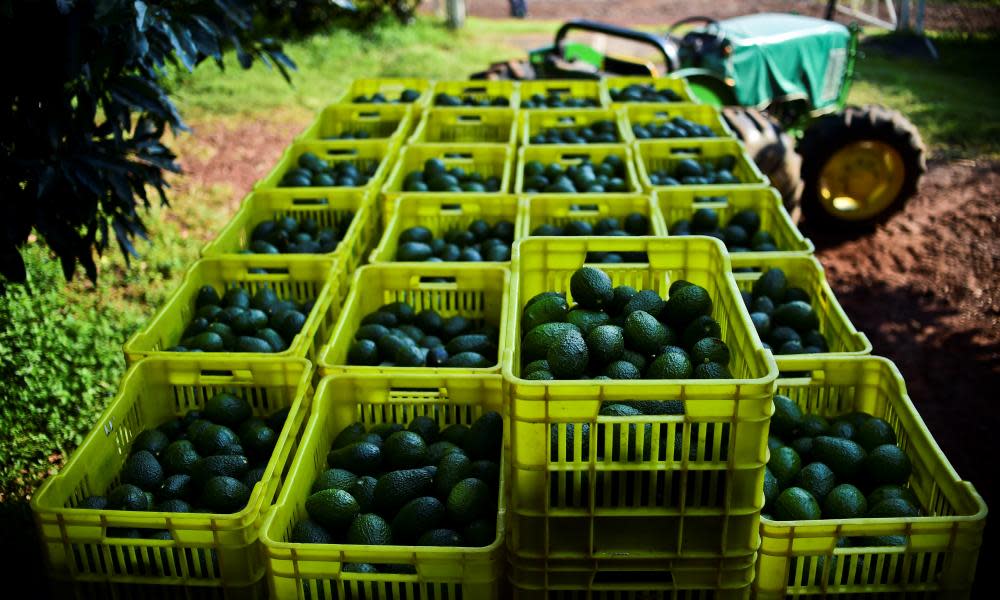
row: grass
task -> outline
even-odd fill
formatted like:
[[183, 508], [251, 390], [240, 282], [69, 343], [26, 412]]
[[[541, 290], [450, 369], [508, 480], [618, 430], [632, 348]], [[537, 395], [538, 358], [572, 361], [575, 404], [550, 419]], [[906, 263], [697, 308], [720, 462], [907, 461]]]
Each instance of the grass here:
[[192, 75], [175, 79], [175, 95], [184, 115], [194, 120], [211, 117], [264, 113], [277, 108], [311, 115], [340, 96], [352, 80], [361, 77], [419, 77], [444, 79], [465, 79], [473, 72], [484, 69], [490, 62], [517, 55], [518, 50], [501, 42], [503, 34], [548, 30], [548, 25], [535, 23], [506, 25], [494, 30], [484, 21], [471, 19], [469, 27], [457, 32], [450, 32], [442, 26], [426, 20], [420, 20], [410, 27], [388, 26], [379, 27], [363, 37], [346, 31], [335, 31], [327, 35], [318, 35], [286, 47], [287, 54], [297, 63], [298, 70], [292, 74], [292, 86], [287, 85], [276, 73], [260, 66], [247, 71], [231, 68], [223, 72], [211, 66], [202, 67]]
[[[868, 103], [883, 104], [901, 111], [918, 127], [925, 142], [936, 152], [948, 156], [971, 157], [985, 155], [996, 157], [1000, 154], [1000, 105], [995, 101], [1000, 95], [1000, 62], [995, 58], [1000, 52], [1000, 38], [957, 34], [932, 34], [931, 39], [941, 57], [936, 63], [923, 59], [894, 57], [877, 50], [869, 50], [858, 60], [856, 79], [849, 98], [851, 103], [860, 104]], [[883, 40], [873, 37], [869, 42]]]

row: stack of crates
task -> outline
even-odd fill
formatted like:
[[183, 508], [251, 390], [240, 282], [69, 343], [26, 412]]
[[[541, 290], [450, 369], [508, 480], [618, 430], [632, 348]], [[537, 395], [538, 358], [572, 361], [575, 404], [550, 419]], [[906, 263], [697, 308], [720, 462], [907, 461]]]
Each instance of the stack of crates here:
[[[920, 419], [893, 364], [871, 355], [872, 344], [852, 323], [832, 292], [814, 250], [716, 108], [698, 103], [683, 79], [622, 77], [596, 81], [428, 81], [420, 79], [358, 79], [295, 140], [188, 272], [176, 292], [124, 348], [130, 368], [106, 413], [60, 474], [50, 479], [32, 500], [49, 567], [61, 595], [78, 597], [319, 598], [717, 598], [969, 596], [987, 509], [971, 484], [960, 480]], [[305, 500], [337, 433], [350, 423], [407, 425], [417, 417], [430, 417], [441, 427], [471, 423], [490, 410], [503, 416], [503, 433], [495, 537], [484, 547], [373, 546], [293, 543], [290, 532], [305, 516]], [[571, 306], [570, 276], [580, 267], [613, 255], [620, 260], [596, 265], [617, 285], [653, 290], [665, 298], [672, 282], [683, 279], [707, 289], [732, 359], [730, 380], [533, 380], [521, 376], [522, 312], [528, 300], [542, 292], [563, 292]], [[832, 417], [860, 410], [887, 420], [914, 467], [909, 484], [924, 512], [915, 518], [780, 522], [762, 516], [774, 393], [789, 396], [804, 412]], [[98, 510], [79, 506], [114, 486], [136, 434], [203, 405], [223, 390], [247, 399], [258, 417], [288, 409], [272, 456], [245, 509], [226, 515]], [[366, 315], [393, 301], [468, 319], [498, 332], [497, 362], [473, 368], [350, 365], [349, 350]], [[254, 294], [266, 288], [307, 311], [299, 333], [274, 353], [207, 352], [195, 355], [173, 352], [197, 316], [204, 286]], [[774, 355], [762, 341], [745, 303], [756, 281], [774, 267], [808, 295], [827, 345], [822, 354]], [[479, 222], [510, 224], [511, 254], [486, 262], [398, 261], [402, 232], [423, 226], [437, 239]], [[708, 236], [689, 236], [683, 226], [699, 209], [712, 209], [722, 224], [746, 208], [755, 211], [774, 246], [739, 252]], [[538, 163], [558, 173], [587, 161], [596, 165], [608, 158], [621, 169], [613, 190], [539, 192]], [[336, 230], [338, 242], [328, 253], [276, 254], [256, 234], [290, 222]], [[492, 184], [431, 191], [421, 177], [429, 160], [440, 175], [477, 174]], [[610, 416], [600, 412], [604, 402], [668, 402], [674, 409], [660, 416]], [[629, 221], [645, 223], [645, 236], [552, 235]], [[683, 178], [693, 162], [724, 163], [728, 176]], [[635, 85], [655, 89], [657, 102], [640, 102]], [[889, 535], [903, 544], [871, 545]], [[579, 132], [601, 130], [585, 144]], [[356, 568], [361, 564], [381, 565], [376, 573]]]

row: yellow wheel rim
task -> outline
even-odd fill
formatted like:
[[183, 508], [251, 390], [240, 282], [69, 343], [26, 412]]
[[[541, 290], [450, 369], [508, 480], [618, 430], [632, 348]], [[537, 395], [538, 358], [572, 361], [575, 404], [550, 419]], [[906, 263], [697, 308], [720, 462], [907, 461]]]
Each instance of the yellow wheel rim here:
[[819, 199], [826, 211], [833, 216], [847, 220], [863, 220], [875, 217], [891, 205], [899, 195], [903, 184], [904, 170], [903, 161], [897, 150], [882, 141], [865, 140], [851, 143], [837, 151], [822, 168], [819, 180]]

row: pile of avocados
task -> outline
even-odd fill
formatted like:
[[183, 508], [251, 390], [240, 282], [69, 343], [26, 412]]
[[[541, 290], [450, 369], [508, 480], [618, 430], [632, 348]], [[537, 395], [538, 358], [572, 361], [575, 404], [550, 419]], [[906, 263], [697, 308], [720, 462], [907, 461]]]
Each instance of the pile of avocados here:
[[[84, 499], [76, 508], [183, 513], [229, 514], [238, 512], [246, 506], [253, 488], [264, 476], [266, 467], [288, 414], [287, 408], [275, 412], [265, 418], [254, 416], [252, 408], [246, 400], [231, 393], [221, 392], [207, 400], [202, 411], [195, 410], [140, 433], [133, 439], [116, 485], [103, 496], [91, 496]], [[108, 532], [112, 537], [172, 539], [169, 532], [161, 530], [120, 529]]]
[[500, 330], [492, 324], [475, 322], [460, 315], [444, 318], [435, 310], [428, 308], [417, 313], [412, 306], [404, 302], [394, 302], [383, 306], [363, 318], [348, 351], [347, 360], [348, 365], [369, 366], [482, 368], [496, 365]]
[[774, 237], [768, 232], [761, 229], [761, 219], [759, 213], [752, 209], [743, 209], [733, 214], [725, 227], [720, 228], [719, 216], [716, 210], [709, 208], [698, 208], [692, 215], [691, 219], [679, 219], [670, 226], [669, 234], [673, 236], [700, 235], [715, 237], [724, 243], [730, 252], [758, 252], [778, 250]]
[[586, 266], [572, 273], [569, 290], [576, 303], [571, 309], [563, 293], [544, 292], [529, 299], [522, 312], [521, 377], [530, 380], [583, 379], [607, 380], [621, 379], [731, 379], [730, 350], [721, 337], [721, 325], [712, 317], [713, 303], [707, 291], [700, 286], [683, 280], [674, 280], [669, 289], [669, 296], [666, 301], [654, 290], [638, 290], [626, 285], [614, 287], [608, 275], [599, 269]]
[[826, 353], [830, 351], [827, 341], [819, 329], [819, 318], [812, 306], [810, 295], [802, 288], [789, 285], [784, 271], [778, 268], [770, 268], [755, 281], [750, 292], [742, 292], [743, 301], [750, 313], [751, 320], [765, 348], [779, 355]]
[[572, 96], [568, 93], [556, 91], [549, 91], [545, 94], [533, 94], [522, 102], [521, 107], [525, 109], [568, 108], [594, 108], [600, 106], [599, 100], [592, 98], [581, 98]]
[[404, 89], [399, 96], [390, 100], [381, 92], [377, 92], [371, 95], [359, 95], [353, 98], [353, 103], [360, 104], [384, 104], [388, 103], [405, 104], [412, 103], [418, 100], [422, 94], [420, 91], [409, 89]]
[[[891, 425], [883, 419], [858, 411], [828, 419], [818, 414], [806, 413], [792, 399], [780, 394], [774, 397], [775, 411], [771, 420], [768, 444], [770, 456], [765, 472], [765, 505], [762, 517], [779, 521], [833, 519], [915, 517], [921, 515], [921, 504], [908, 484], [912, 471], [912, 464], [906, 453], [898, 447], [896, 435]], [[883, 536], [875, 538], [850, 538], [847, 545], [860, 546], [906, 545], [904, 536]]]
[[298, 159], [296, 168], [289, 169], [283, 176], [278, 187], [360, 187], [366, 185], [378, 168], [378, 162], [360, 165], [350, 161], [333, 161], [329, 163], [320, 158], [312, 152], [304, 152]]
[[266, 286], [259, 288], [252, 297], [247, 291], [236, 287], [228, 288], [221, 298], [214, 286], [206, 285], [199, 289], [194, 302], [195, 308], [194, 317], [185, 329], [178, 344], [166, 350], [176, 352], [239, 352], [274, 353], [286, 350], [304, 325], [315, 301], [311, 300], [301, 303], [291, 300], [280, 299], [272, 288]]
[[501, 191], [501, 179], [497, 176], [487, 176], [474, 172], [470, 173], [457, 166], [449, 169], [443, 160], [438, 158], [433, 158], [425, 161], [423, 169], [410, 172], [406, 175], [402, 185], [403, 190], [409, 192], [438, 192], [461, 193], [493, 193]]
[[461, 96], [452, 95], [443, 92], [435, 95], [434, 100], [434, 105], [444, 107], [506, 107], [510, 105], [510, 100], [505, 96], [495, 96], [491, 97], [487, 96], [466, 94]]
[[346, 233], [354, 216], [354, 212], [346, 211], [337, 215], [334, 222], [322, 228], [311, 216], [301, 220], [289, 215], [276, 217], [259, 223], [251, 231], [249, 247], [241, 253], [256, 254], [312, 254], [333, 252]]
[[523, 167], [524, 173], [523, 192], [528, 193], [560, 193], [564, 194], [581, 193], [632, 192], [626, 180], [627, 172], [623, 157], [611, 153], [598, 164], [594, 164], [589, 158], [584, 158], [580, 163], [565, 167], [558, 163], [544, 164], [537, 160], [528, 160]]
[[617, 126], [612, 120], [599, 120], [587, 125], [576, 127], [553, 127], [545, 129], [529, 137], [529, 144], [587, 144], [618, 143], [620, 139]]
[[[497, 509], [499, 498], [500, 460], [503, 439], [503, 420], [497, 412], [485, 412], [470, 425], [452, 424], [442, 429], [434, 418], [419, 415], [406, 426], [392, 422], [383, 422], [367, 428], [361, 423], [351, 424], [338, 433], [327, 456], [327, 468], [317, 477], [305, 502], [307, 518], [296, 523], [289, 538], [296, 543], [334, 543], [368, 545], [396, 545], [480, 547], [492, 544], [497, 536]], [[381, 565], [355, 564], [344, 568], [348, 571], [383, 572], [387, 568]]]
[[696, 185], [713, 185], [736, 184], [742, 183], [732, 172], [738, 162], [734, 155], [726, 155], [715, 159], [705, 159], [699, 160], [688, 158], [680, 160], [667, 169], [651, 170], [649, 176], [651, 183], [658, 186]]
[[638, 140], [649, 139], [682, 138], [713, 138], [717, 136], [711, 128], [684, 118], [677, 116], [665, 122], [659, 122], [637, 123], [632, 125], [633, 133]]
[[[610, 237], [633, 236], [643, 236], [650, 235], [651, 231], [650, 223], [647, 216], [638, 212], [631, 212], [623, 220], [613, 217], [606, 217], [599, 220], [593, 225], [587, 221], [577, 219], [568, 221], [563, 225], [545, 223], [534, 228], [530, 235], [535, 236], [606, 236]], [[645, 252], [607, 252], [589, 251], [584, 262], [592, 263], [648, 262], [648, 257]]]
[[422, 226], [410, 227], [399, 234], [395, 260], [402, 262], [503, 262], [511, 260], [511, 246], [514, 240], [514, 224], [506, 220], [499, 220], [492, 225], [481, 219], [474, 219], [465, 230], [455, 228], [448, 231], [441, 237], [435, 238], [431, 230]]
[[672, 89], [658, 89], [652, 84], [631, 84], [621, 88], [611, 88], [609, 92], [612, 100], [616, 102], [629, 103], [641, 102], [644, 103], [661, 103], [680, 102], [684, 99]]

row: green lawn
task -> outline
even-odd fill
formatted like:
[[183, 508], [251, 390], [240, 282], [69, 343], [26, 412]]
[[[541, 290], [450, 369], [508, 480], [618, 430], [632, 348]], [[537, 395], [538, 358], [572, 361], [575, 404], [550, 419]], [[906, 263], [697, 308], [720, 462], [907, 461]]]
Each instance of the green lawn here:
[[939, 62], [886, 56], [876, 51], [869, 51], [858, 60], [856, 82], [851, 92], [850, 101], [857, 104], [868, 103], [884, 104], [901, 111], [908, 116], [919, 129], [923, 138], [933, 151], [951, 156], [972, 157], [982, 155], [997, 156], [1000, 152], [1000, 76], [1000, 38], [954, 34], [933, 34], [932, 40], [940, 55]]

